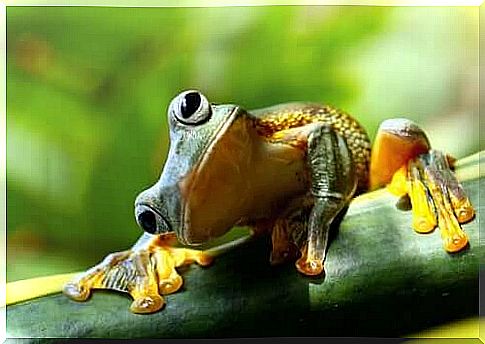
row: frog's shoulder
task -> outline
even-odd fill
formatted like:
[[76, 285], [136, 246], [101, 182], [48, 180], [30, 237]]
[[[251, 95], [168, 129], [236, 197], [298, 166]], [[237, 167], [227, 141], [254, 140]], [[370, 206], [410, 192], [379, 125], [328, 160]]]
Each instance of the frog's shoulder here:
[[263, 119], [268, 117], [286, 115], [290, 114], [307, 113], [317, 110], [326, 108], [330, 109], [331, 107], [320, 103], [312, 102], [290, 102], [257, 109], [249, 110], [249, 114], [256, 118]]

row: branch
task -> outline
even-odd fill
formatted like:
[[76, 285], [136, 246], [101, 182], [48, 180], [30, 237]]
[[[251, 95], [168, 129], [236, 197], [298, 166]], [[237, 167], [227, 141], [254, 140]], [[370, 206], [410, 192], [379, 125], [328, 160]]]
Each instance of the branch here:
[[[451, 255], [443, 250], [439, 231], [422, 236], [411, 229], [411, 212], [396, 209], [397, 199], [383, 189], [360, 196], [353, 201], [327, 254], [325, 281], [307, 278], [298, 274], [292, 264], [273, 268], [268, 264], [269, 240], [263, 240], [246, 243], [228, 251], [208, 269], [193, 265], [182, 272], [185, 282], [183, 290], [175, 294], [166, 296], [166, 307], [161, 311], [151, 315], [134, 315], [129, 310], [131, 301], [128, 296], [113, 292], [95, 291], [89, 302], [77, 303], [60, 294], [45, 296], [7, 307], [7, 333], [9, 337], [88, 337], [121, 338], [160, 337], [246, 337], [269, 336], [402, 336], [457, 319], [478, 316], [479, 276], [479, 260], [485, 257], [479, 246], [479, 219], [483, 206], [479, 204], [479, 188], [485, 182], [478, 166], [485, 163], [485, 156], [481, 153], [459, 160], [456, 172], [477, 211], [477, 217], [463, 227], [470, 240], [470, 247], [463, 252]], [[40, 281], [30, 280], [21, 282], [35, 290], [56, 277], [59, 287], [66, 277], [53, 276]]]

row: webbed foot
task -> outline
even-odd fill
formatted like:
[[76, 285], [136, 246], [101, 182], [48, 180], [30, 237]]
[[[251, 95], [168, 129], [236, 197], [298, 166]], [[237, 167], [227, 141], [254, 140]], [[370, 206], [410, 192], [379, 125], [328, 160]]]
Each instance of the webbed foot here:
[[469, 240], [459, 224], [469, 222], [474, 216], [474, 209], [460, 184], [451, 169], [454, 159], [431, 148], [429, 141], [424, 131], [412, 121], [403, 118], [386, 120], [382, 123], [378, 131], [372, 151], [370, 174], [370, 188], [374, 189], [381, 186], [387, 185], [389, 191], [398, 196], [408, 195], [411, 201], [413, 218], [412, 225], [416, 232], [425, 233], [433, 231], [436, 227], [440, 228], [445, 250], [449, 252], [456, 252], [466, 247]]
[[132, 249], [108, 255], [102, 262], [76, 277], [75, 279], [65, 285], [63, 291], [70, 298], [77, 301], [84, 301], [88, 299], [92, 289], [110, 289], [128, 293], [134, 298], [130, 308], [133, 313], [152, 313], [162, 308], [165, 302], [162, 296], [176, 292], [183, 285], [183, 280], [176, 270], [177, 267], [195, 262], [204, 267], [212, 262], [212, 257], [201, 251], [183, 248], [170, 247], [176, 238], [170, 234], [155, 236], [144, 235]]
[[413, 227], [417, 233], [425, 233], [433, 231], [436, 227], [440, 228], [444, 248], [448, 252], [458, 252], [467, 246], [468, 238], [462, 229], [460, 225], [473, 219], [475, 212], [471, 203], [451, 169], [449, 165], [449, 158], [437, 150], [431, 150], [409, 161], [407, 165], [400, 169], [393, 178], [389, 188], [394, 194], [408, 194], [411, 200], [413, 216]]

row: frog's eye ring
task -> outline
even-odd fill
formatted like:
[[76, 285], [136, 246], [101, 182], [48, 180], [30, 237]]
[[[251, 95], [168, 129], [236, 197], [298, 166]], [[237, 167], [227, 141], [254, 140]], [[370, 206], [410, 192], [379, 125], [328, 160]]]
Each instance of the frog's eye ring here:
[[169, 111], [174, 116], [176, 120], [183, 124], [190, 125], [198, 125], [204, 123], [210, 118], [211, 112], [210, 104], [204, 95], [197, 91], [193, 90], [188, 90], [180, 94], [174, 99], [170, 105]]

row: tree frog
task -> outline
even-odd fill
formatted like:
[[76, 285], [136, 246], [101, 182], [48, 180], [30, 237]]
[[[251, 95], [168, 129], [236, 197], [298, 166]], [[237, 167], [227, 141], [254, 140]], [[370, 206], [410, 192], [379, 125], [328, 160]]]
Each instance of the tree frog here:
[[313, 103], [288, 103], [249, 112], [238, 105], [223, 105], [212, 103], [199, 91], [189, 90], [181, 93], [172, 100], [168, 110], [168, 120], [170, 131], [170, 146], [167, 159], [159, 179], [153, 186], [139, 194], [135, 202], [135, 220], [145, 232], [131, 249], [109, 255], [100, 263], [65, 285], [63, 292], [76, 301], [85, 301], [94, 288], [112, 289], [129, 293], [134, 299], [130, 309], [136, 313], [150, 313], [161, 309], [165, 302], [162, 296], [177, 291], [184, 281], [175, 268], [188, 263], [209, 264], [212, 258], [202, 251], [184, 247], [174, 247], [176, 240], [185, 245], [197, 245], [221, 236], [237, 225], [250, 227], [254, 235], [268, 233], [272, 239], [271, 264], [294, 261], [297, 271], [304, 275], [313, 276], [323, 274], [330, 224], [358, 193], [386, 186], [395, 195], [408, 195], [411, 200], [414, 230], [423, 233], [440, 228], [446, 252], [457, 252], [467, 246], [468, 238], [459, 225], [473, 219], [474, 209], [452, 171], [453, 158], [431, 148], [426, 134], [412, 121], [400, 118], [387, 120], [380, 125], [372, 148], [366, 132], [354, 117], [332, 107]]

